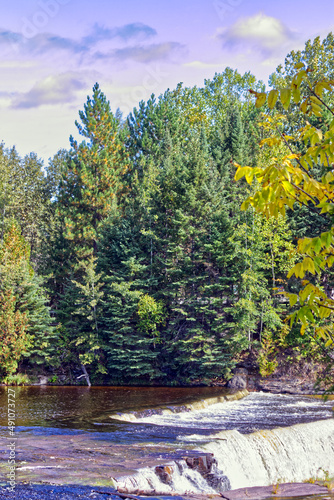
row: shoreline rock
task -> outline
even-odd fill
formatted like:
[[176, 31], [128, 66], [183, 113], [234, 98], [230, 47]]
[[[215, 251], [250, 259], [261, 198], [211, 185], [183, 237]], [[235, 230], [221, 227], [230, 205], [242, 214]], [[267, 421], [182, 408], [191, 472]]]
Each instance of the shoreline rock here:
[[229, 500], [262, 500], [291, 497], [303, 497], [311, 495], [326, 495], [326, 498], [330, 499], [334, 498], [334, 492], [330, 492], [327, 487], [316, 484], [306, 483], [286, 483], [277, 485], [261, 487], [252, 487], [226, 491], [221, 494], [222, 498]]
[[[155, 494], [150, 496], [150, 500], [209, 500], [217, 500], [220, 498], [227, 500], [271, 500], [283, 498], [287, 499], [296, 497], [303, 498], [317, 495], [321, 495], [322, 500], [330, 500], [334, 499], [334, 492], [321, 485], [306, 483], [288, 483], [278, 485], [263, 487], [252, 487], [226, 491], [216, 496], [210, 495], [174, 495], [172, 496]], [[18, 500], [48, 500], [52, 498], [56, 500], [75, 500], [91, 498], [100, 499], [119, 500], [121, 496], [113, 488], [100, 486], [74, 485], [34, 484], [29, 484], [17, 483], [14, 493], [7, 492], [9, 491], [0, 487], [0, 498]], [[135, 495], [139, 499], [145, 499], [144, 495]], [[122, 495], [124, 499], [127, 495]]]

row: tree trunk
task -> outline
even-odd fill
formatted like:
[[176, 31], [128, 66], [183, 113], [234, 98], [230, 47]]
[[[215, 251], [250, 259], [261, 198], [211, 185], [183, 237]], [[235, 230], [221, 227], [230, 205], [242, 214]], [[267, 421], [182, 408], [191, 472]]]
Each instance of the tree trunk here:
[[79, 379], [83, 377], [85, 377], [86, 381], [88, 386], [91, 387], [91, 384], [88, 372], [87, 371], [85, 365], [81, 364], [81, 368], [83, 372], [83, 375], [82, 375], [76, 378]]

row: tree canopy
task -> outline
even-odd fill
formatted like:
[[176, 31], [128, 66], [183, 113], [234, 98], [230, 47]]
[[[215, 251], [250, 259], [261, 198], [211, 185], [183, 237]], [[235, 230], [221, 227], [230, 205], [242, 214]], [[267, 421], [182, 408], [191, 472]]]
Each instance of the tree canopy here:
[[126, 118], [113, 108], [97, 83], [75, 122], [82, 141], [71, 139], [69, 150], [60, 150], [45, 167], [34, 152], [22, 159], [15, 149], [0, 148], [0, 310], [1, 378], [23, 369], [34, 374], [41, 363], [45, 371], [72, 383], [84, 377], [87, 383], [116, 384], [223, 384], [240, 361], [250, 358], [266, 376], [277, 370], [279, 353], [288, 352], [293, 364], [302, 359], [330, 367], [333, 355], [334, 265], [334, 171], [334, 103], [333, 35], [307, 42], [303, 51], [291, 52], [271, 77], [269, 90], [249, 72], [243, 75], [230, 68], [205, 81], [203, 86], [187, 87], [182, 85], [141, 102]]

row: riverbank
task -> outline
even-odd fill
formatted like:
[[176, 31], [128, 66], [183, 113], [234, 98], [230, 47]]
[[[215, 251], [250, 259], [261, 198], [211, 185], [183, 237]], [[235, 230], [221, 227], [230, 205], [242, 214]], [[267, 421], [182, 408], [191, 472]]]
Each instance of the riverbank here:
[[[195, 388], [199, 387], [226, 388], [235, 391], [245, 389], [252, 391], [263, 391], [277, 394], [322, 395], [331, 386], [334, 379], [334, 365], [331, 369], [319, 359], [305, 358], [301, 356], [298, 350], [284, 349], [277, 354], [275, 359], [277, 365], [272, 373], [264, 375], [261, 371], [258, 358], [259, 354], [254, 350], [245, 352], [241, 357], [229, 380], [222, 378], [193, 380], [187, 384], [174, 385], [175, 381], [171, 384], [163, 384], [161, 387]], [[74, 368], [65, 372], [54, 371], [41, 368], [39, 370], [28, 368], [22, 373], [11, 376], [12, 383], [7, 385], [20, 385], [28, 387], [40, 386], [53, 387], [78, 387], [85, 386], [86, 383], [80, 374], [78, 378]], [[105, 380], [99, 384], [92, 384], [96, 387], [113, 387]], [[152, 383], [149, 387], [160, 387], [158, 384]], [[144, 388], [149, 386], [139, 385]], [[0, 387], [6, 384], [0, 383]], [[128, 387], [136, 387], [134, 384]]]

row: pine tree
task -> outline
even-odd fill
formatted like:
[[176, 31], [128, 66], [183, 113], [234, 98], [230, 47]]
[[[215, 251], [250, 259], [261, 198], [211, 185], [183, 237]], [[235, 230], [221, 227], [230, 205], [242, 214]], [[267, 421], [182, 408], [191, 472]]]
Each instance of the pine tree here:
[[71, 137], [71, 151], [67, 154], [60, 154], [50, 166], [49, 182], [58, 177], [58, 163], [62, 163], [60, 186], [56, 188], [57, 222], [58, 239], [52, 252], [57, 264], [52, 271], [52, 279], [49, 284], [55, 291], [55, 305], [59, 319], [64, 327], [64, 334], [71, 348], [71, 359], [85, 366], [96, 361], [94, 369], [104, 370], [98, 360], [101, 358], [96, 323], [92, 318], [95, 314], [93, 306], [93, 313], [87, 302], [94, 285], [96, 292], [100, 285], [95, 272], [96, 263], [95, 259], [98, 254], [100, 231], [106, 219], [118, 211], [118, 206], [126, 191], [126, 177], [129, 173], [128, 155], [125, 148], [125, 131], [119, 116], [114, 116], [110, 109], [110, 105], [97, 83], [93, 89], [93, 97], [88, 97], [83, 111], [78, 112], [82, 123], [75, 122], [79, 132], [85, 139], [80, 144]]
[[118, 199], [125, 188], [125, 176], [130, 168], [124, 144], [124, 135], [119, 119], [112, 114], [109, 103], [97, 83], [93, 89], [93, 98], [88, 97], [87, 102], [84, 107], [84, 111], [80, 111], [79, 115], [82, 123], [75, 122], [79, 132], [87, 139], [80, 144], [71, 137], [71, 151], [63, 172], [58, 198], [60, 210], [64, 214], [65, 228], [65, 237], [72, 242], [74, 254], [80, 259], [97, 251], [98, 241], [98, 231], [101, 224], [118, 204]]

